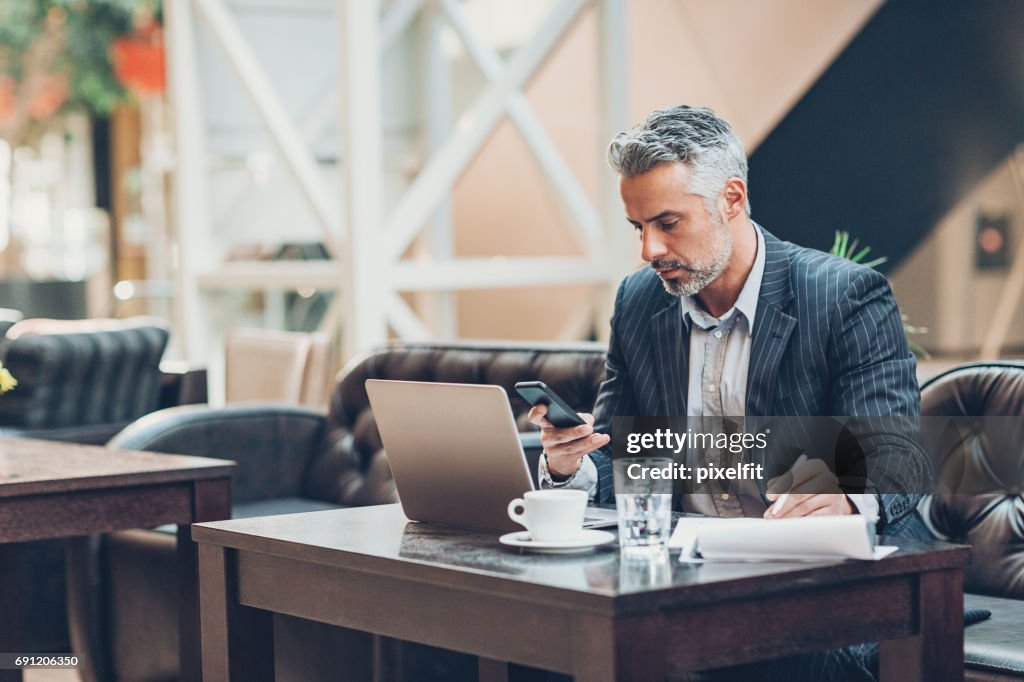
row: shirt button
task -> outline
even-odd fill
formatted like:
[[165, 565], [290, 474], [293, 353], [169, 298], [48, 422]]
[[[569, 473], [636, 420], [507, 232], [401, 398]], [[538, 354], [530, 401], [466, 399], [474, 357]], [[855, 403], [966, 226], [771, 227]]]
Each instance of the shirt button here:
[[709, 391], [714, 391], [715, 389], [715, 385], [713, 384], [708, 384], [707, 389]]
[[715, 331], [714, 334], [715, 338], [720, 339], [722, 336], [722, 332], [720, 331]]
[[730, 495], [728, 493], [724, 493], [721, 495], [721, 499], [725, 501], [727, 501], [730, 499]]

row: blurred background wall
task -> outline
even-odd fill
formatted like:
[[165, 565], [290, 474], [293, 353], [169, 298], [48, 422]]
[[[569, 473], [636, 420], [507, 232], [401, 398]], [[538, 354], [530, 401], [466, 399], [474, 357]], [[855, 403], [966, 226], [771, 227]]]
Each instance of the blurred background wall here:
[[[1016, 147], [1024, 136], [1024, 5], [1010, 0], [936, 4], [902, 0], [763, 0], [604, 0], [574, 3], [566, 0], [393, 0], [359, 5], [331, 0], [95, 0], [45, 15], [44, 47], [53, 51], [89, 37], [89, 55], [109, 56], [117, 81], [101, 91], [118, 97], [77, 106], [82, 84], [54, 67], [57, 101], [28, 136], [15, 137], [10, 120], [25, 86], [25, 55], [46, 66], [46, 51], [10, 31], [30, 17], [11, 8], [43, 5], [14, 0], [0, 8], [6, 33], [0, 32], [0, 131], [9, 142], [0, 162], [0, 214], [5, 215], [0, 292], [10, 306], [57, 316], [156, 314], [175, 322], [174, 353], [203, 362], [219, 354], [224, 331], [243, 325], [344, 334], [354, 326], [352, 303], [391, 311], [381, 335], [542, 339], [598, 338], [606, 334], [610, 285], [640, 261], [604, 159], [611, 119], [625, 127], [655, 108], [677, 103], [710, 106], [733, 124], [750, 153], [753, 217], [781, 237], [827, 251], [839, 229], [873, 247], [911, 324], [928, 328], [914, 339], [938, 357], [1024, 352], [1024, 323], [1011, 294], [1024, 205]], [[577, 5], [571, 23], [525, 84], [518, 107], [534, 118], [552, 157], [567, 170], [578, 197], [552, 182], [517, 122], [503, 115], [470, 152], [450, 187], [439, 183], [425, 227], [395, 263], [377, 257], [389, 219], [450, 141], [478, 125], [488, 94], [560, 10]], [[347, 38], [341, 9], [379, 6], [379, 55], [359, 54], [349, 73], [378, 72], [379, 104], [368, 134], [379, 137], [379, 160], [362, 168], [343, 122], [365, 102], [340, 68]], [[372, 221], [353, 225], [352, 176], [374, 175], [381, 168]], [[351, 280], [352, 229], [376, 246], [362, 253], [370, 278]], [[588, 242], [579, 229], [579, 213], [593, 216], [602, 237]], [[36, 311], [44, 281], [70, 287]], [[609, 63], [608, 36], [616, 33], [624, 59]], [[609, 100], [609, 74], [624, 88]], [[81, 33], [85, 18], [105, 32]], [[482, 50], [494, 74], [478, 65]], [[420, 278], [458, 282], [439, 287]], [[388, 296], [399, 278], [398, 303]]]

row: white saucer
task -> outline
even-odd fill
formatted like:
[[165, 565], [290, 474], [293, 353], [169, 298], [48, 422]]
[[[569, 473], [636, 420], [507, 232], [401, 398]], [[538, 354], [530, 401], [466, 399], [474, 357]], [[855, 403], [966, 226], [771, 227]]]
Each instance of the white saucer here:
[[548, 542], [541, 542], [532, 540], [527, 530], [509, 533], [500, 537], [499, 542], [504, 545], [528, 550], [533, 552], [559, 554], [582, 553], [614, 541], [616, 537], [613, 533], [600, 530], [587, 529], [582, 531], [579, 537], [571, 541]]

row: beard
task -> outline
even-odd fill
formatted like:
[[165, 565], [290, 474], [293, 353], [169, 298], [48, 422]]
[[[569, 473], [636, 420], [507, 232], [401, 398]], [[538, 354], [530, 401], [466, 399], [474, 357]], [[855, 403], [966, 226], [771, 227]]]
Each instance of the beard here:
[[660, 279], [667, 292], [679, 297], [695, 295], [719, 277], [725, 269], [731, 257], [733, 246], [732, 237], [720, 216], [715, 212], [711, 212], [711, 220], [714, 230], [707, 244], [706, 256], [688, 261], [674, 260], [655, 260], [650, 263], [651, 267], [657, 271], [680, 270], [683, 274], [671, 279]]

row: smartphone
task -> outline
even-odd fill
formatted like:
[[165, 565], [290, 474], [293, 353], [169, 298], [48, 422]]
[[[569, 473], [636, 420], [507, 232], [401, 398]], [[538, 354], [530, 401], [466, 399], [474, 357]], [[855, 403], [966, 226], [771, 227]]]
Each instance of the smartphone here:
[[550, 388], [541, 381], [516, 382], [515, 388], [520, 395], [532, 406], [540, 404], [546, 405], [548, 409], [546, 417], [556, 428], [566, 428], [582, 425], [586, 423], [573, 409]]

